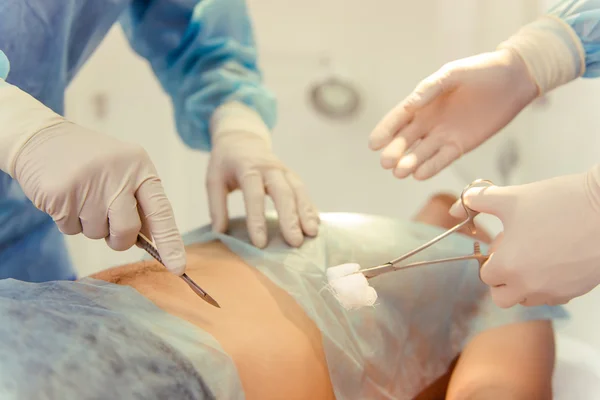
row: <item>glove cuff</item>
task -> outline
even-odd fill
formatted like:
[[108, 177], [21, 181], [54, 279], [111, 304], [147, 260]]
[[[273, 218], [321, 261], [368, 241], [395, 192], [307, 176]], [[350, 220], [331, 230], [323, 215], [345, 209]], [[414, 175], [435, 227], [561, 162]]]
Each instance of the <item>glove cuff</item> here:
[[544, 16], [520, 29], [517, 33], [499, 45], [497, 49], [508, 49], [516, 52], [524, 61], [531, 76], [538, 87], [540, 95], [582, 76], [585, 71], [585, 52], [582, 44], [574, 30], [567, 24], [558, 18], [551, 16]]
[[26, 143], [37, 133], [46, 128], [61, 123], [64, 119], [37, 100], [17, 87], [2, 81], [0, 88], [0, 169], [14, 178], [15, 161]]
[[242, 103], [238, 102], [230, 102], [219, 106], [214, 112], [211, 117], [210, 126], [211, 138], [213, 143], [225, 134], [233, 132], [245, 132], [254, 134], [262, 138], [271, 148], [271, 137], [269, 129], [260, 116], [256, 111]]
[[588, 171], [586, 175], [585, 185], [586, 185], [585, 189], [589, 199], [593, 207], [596, 211], [600, 213], [600, 164], [597, 164]]

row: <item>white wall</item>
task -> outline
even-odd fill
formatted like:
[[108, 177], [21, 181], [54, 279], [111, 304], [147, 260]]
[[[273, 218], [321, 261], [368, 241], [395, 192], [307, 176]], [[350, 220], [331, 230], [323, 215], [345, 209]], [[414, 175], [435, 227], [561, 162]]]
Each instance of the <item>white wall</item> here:
[[[273, 137], [277, 154], [305, 180], [318, 207], [324, 211], [352, 211], [407, 218], [435, 191], [459, 192], [465, 184], [478, 177], [491, 179], [500, 184], [517, 183], [584, 169], [597, 159], [597, 140], [593, 134], [598, 128], [594, 112], [597, 105], [591, 96], [599, 90], [598, 83], [578, 83], [552, 94], [548, 108], [532, 107], [481, 149], [466, 156], [451, 169], [426, 182], [398, 181], [379, 167], [378, 155], [369, 151], [366, 145], [368, 133], [381, 116], [412, 89], [417, 82], [449, 60], [488, 50], [540, 12], [538, 1], [510, 0], [460, 0], [378, 1], [376, 8], [358, 0], [296, 1], [272, 0], [248, 0], [255, 22], [266, 82], [278, 95], [280, 118]], [[174, 207], [178, 223], [183, 232], [208, 223], [204, 176], [208, 155], [186, 149], [175, 133], [169, 99], [164, 95], [145, 62], [132, 54], [120, 30], [115, 27], [69, 89], [67, 99], [67, 115], [85, 126], [143, 144], [155, 162]], [[307, 99], [307, 88], [331, 70], [351, 80], [363, 92], [364, 108], [358, 117], [347, 122], [327, 121], [313, 112]], [[110, 251], [103, 242], [74, 237], [68, 241], [75, 262], [82, 274], [140, 259], [142, 253], [136, 248], [120, 254]], [[566, 328], [570, 334], [587, 340], [600, 348], [600, 323], [594, 322], [594, 305], [600, 303], [600, 294], [597, 292], [568, 306], [575, 318]], [[516, 143], [521, 162], [519, 168], [508, 176], [500, 174], [497, 164], [511, 141]], [[235, 194], [230, 201], [233, 216], [243, 214], [242, 198]], [[578, 157], [567, 157], [563, 149], [575, 150]], [[322, 65], [326, 58], [330, 63], [329, 69]]]

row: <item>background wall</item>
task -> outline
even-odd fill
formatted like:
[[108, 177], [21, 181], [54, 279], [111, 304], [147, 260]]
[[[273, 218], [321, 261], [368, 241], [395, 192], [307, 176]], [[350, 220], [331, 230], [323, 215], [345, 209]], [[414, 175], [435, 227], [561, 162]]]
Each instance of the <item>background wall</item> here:
[[[547, 7], [553, 1], [497, 0], [459, 0], [379, 1], [374, 8], [359, 0], [296, 1], [286, 0], [248, 0], [255, 23], [262, 64], [268, 84], [278, 96], [280, 120], [273, 136], [275, 152], [305, 180], [318, 207], [323, 211], [353, 211], [408, 219], [433, 192], [446, 191], [457, 193], [470, 181], [479, 177], [488, 178], [499, 184], [514, 184], [582, 170], [598, 160], [598, 140], [595, 135], [600, 124], [594, 117], [600, 82], [577, 82], [537, 102], [522, 114], [499, 135], [433, 179], [423, 182], [396, 179], [380, 168], [378, 156], [367, 149], [367, 135], [381, 116], [413, 89], [417, 82], [450, 60], [489, 50]], [[209, 222], [204, 183], [208, 155], [189, 150], [181, 143], [174, 129], [171, 106], [145, 61], [133, 54], [119, 28], [115, 27], [70, 87], [67, 96], [67, 116], [90, 128], [143, 144], [154, 160], [174, 207], [180, 230], [187, 231]], [[346, 78], [359, 88], [364, 106], [356, 117], [346, 121], [328, 120], [315, 113], [308, 99], [309, 88], [321, 79], [333, 75]], [[111, 252], [103, 242], [72, 236], [68, 243], [81, 274], [140, 259], [142, 253], [137, 248], [121, 253]], [[594, 319], [595, 304], [600, 304], [600, 292], [596, 291], [586, 297], [572, 302], [568, 307], [575, 317], [563, 330], [600, 348], [600, 318]], [[231, 215], [242, 215], [244, 211], [240, 194], [230, 197]], [[502, 226], [489, 218], [486, 225], [496, 233]]]

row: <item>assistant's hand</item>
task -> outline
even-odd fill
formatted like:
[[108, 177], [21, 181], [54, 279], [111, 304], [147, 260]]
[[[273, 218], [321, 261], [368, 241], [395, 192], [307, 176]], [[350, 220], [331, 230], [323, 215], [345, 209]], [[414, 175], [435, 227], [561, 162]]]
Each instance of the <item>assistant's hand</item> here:
[[[503, 236], [494, 243], [495, 251], [481, 271], [481, 279], [491, 287], [491, 292], [494, 302], [501, 307], [510, 307], [519, 303], [529, 306], [545, 304], [563, 304], [590, 291], [600, 283], [600, 172], [600, 166], [596, 166], [587, 173], [560, 177], [524, 185], [503, 187], [475, 188], [468, 191], [465, 196], [466, 205], [477, 211], [495, 215], [502, 221], [504, 228]], [[456, 217], [465, 216], [462, 208], [458, 202], [450, 211]]]
[[267, 244], [267, 235], [265, 215], [265, 193], [272, 198], [279, 217], [280, 228], [284, 238], [291, 246], [298, 247], [303, 243], [304, 235], [317, 236], [319, 224], [318, 212], [311, 201], [301, 180], [274, 155], [267, 140], [260, 135], [242, 131], [220, 132], [214, 139], [207, 175], [207, 186], [211, 219], [214, 231], [225, 232], [228, 226], [227, 195], [237, 189], [242, 189], [247, 215], [247, 224], [250, 238], [255, 247], [264, 248]]
[[404, 178], [412, 174], [417, 179], [427, 179], [435, 175], [461, 156], [477, 147], [509, 123], [538, 93], [537, 86], [530, 77], [526, 66], [519, 56], [511, 50], [500, 50], [450, 62], [421, 82], [410, 95], [387, 114], [378, 124], [370, 135], [369, 145], [372, 150], [381, 150], [381, 164], [386, 169], [392, 169], [395, 177]]

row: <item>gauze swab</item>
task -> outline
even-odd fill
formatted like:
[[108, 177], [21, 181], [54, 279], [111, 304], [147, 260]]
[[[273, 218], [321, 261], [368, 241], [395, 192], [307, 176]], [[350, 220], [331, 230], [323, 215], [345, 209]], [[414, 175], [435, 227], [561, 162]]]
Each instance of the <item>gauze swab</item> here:
[[327, 277], [330, 289], [336, 298], [345, 309], [349, 310], [353, 310], [368, 306], [373, 306], [377, 298], [377, 294], [374, 288], [370, 286], [365, 276], [361, 273], [357, 273], [360, 269], [360, 264], [350, 263], [327, 268]]

